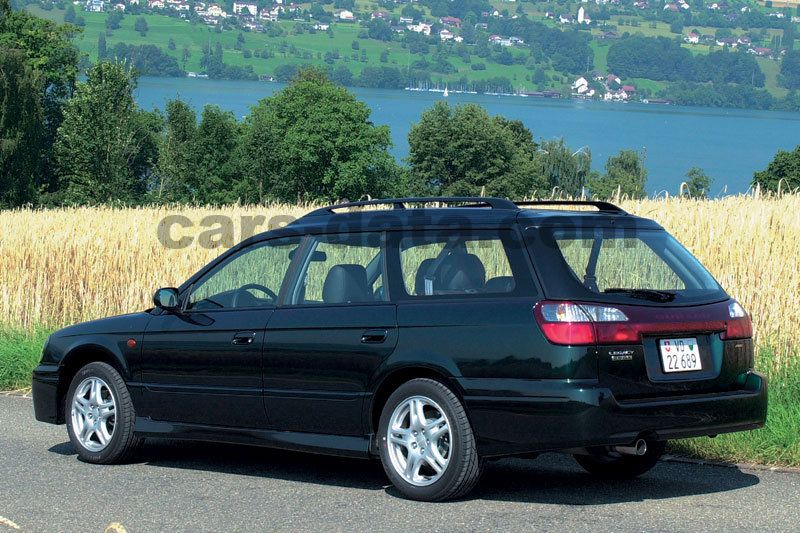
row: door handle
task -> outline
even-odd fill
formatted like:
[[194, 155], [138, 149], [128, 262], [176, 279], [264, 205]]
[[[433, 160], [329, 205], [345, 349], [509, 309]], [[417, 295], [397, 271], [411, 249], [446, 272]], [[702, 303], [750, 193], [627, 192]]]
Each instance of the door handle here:
[[376, 344], [383, 343], [386, 339], [388, 335], [388, 331], [385, 329], [371, 329], [363, 332], [361, 339], [361, 343], [368, 344]]
[[253, 332], [241, 332], [235, 334], [232, 340], [232, 345], [249, 345], [253, 343], [256, 334]]

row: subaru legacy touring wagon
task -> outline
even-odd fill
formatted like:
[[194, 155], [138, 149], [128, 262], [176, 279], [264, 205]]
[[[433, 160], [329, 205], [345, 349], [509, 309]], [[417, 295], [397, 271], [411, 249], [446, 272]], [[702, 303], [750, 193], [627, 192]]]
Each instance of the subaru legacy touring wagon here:
[[224, 253], [177, 288], [158, 289], [152, 309], [67, 327], [49, 337], [32, 379], [36, 419], [65, 426], [81, 460], [102, 464], [123, 461], [142, 438], [153, 437], [218, 441], [365, 458], [379, 457], [390, 480], [404, 496], [421, 501], [462, 497], [476, 485], [485, 459], [554, 451], [569, 453], [591, 474], [613, 478], [635, 477], [655, 466], [668, 440], [760, 428], [766, 422], [767, 382], [754, 368], [751, 321], [744, 308], [727, 294], [703, 266], [661, 226], [604, 202], [541, 201], [516, 203], [498, 198], [410, 198], [349, 203], [318, 209], [287, 226], [252, 237]]

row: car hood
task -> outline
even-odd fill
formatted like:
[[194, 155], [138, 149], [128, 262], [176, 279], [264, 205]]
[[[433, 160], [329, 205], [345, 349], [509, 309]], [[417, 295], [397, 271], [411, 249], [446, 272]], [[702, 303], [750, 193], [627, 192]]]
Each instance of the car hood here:
[[87, 335], [110, 334], [118, 333], [121, 334], [142, 334], [151, 316], [148, 312], [138, 312], [94, 320], [73, 325], [64, 328], [53, 333], [53, 338], [61, 338]]

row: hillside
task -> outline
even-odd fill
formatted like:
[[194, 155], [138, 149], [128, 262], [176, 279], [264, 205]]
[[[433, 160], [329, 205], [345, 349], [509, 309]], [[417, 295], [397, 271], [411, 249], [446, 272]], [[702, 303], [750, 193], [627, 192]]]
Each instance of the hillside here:
[[[592, 3], [494, 2], [467, 0], [442, 4], [436, 0], [408, 3], [337, 0], [331, 3], [274, 4], [258, 2], [259, 17], [232, 13], [234, 4], [218, 6], [226, 16], [213, 16], [196, 6], [191, 13], [128, 4], [116, 30], [108, 27], [109, 12], [88, 12], [78, 5], [71, 15], [57, 4], [30, 5], [26, 8], [36, 15], [58, 21], [79, 19], [83, 26], [74, 41], [90, 62], [98, 58], [98, 41], [103, 35], [108, 56], [124, 53], [130, 60], [139, 50], [114, 48], [118, 45], [154, 45], [177, 62], [169, 72], [208, 73], [210, 77], [260, 77], [286, 81], [300, 64], [327, 68], [334, 80], [342, 84], [392, 88], [414, 87], [487, 92], [520, 92], [551, 91], [555, 94], [621, 100], [666, 98], [692, 104], [692, 99], [711, 101], [709, 105], [793, 109], [798, 105], [796, 96], [790, 94], [781, 74], [782, 56], [795, 50], [796, 10], [765, 9], [750, 3], [737, 4], [723, 17], [700, 1], [698, 9], [680, 1], [682, 13], [670, 14], [668, 9], [635, 7], [645, 0], [596, 0]], [[634, 63], [677, 64], [675, 72], [656, 75], [622, 69], [618, 60], [609, 66], [608, 57], [636, 37], [661, 48], [670, 43], [672, 57], [635, 52], [629, 59]], [[164, 69], [152, 68], [152, 62], [136, 64], [147, 74], [164, 75]], [[225, 68], [208, 68], [214, 53]], [[606, 76], [617, 73], [620, 83], [607, 83]], [[743, 57], [736, 65], [723, 52]], [[144, 20], [146, 32], [135, 29]], [[166, 0], [177, 6], [183, 0]], [[588, 80], [581, 88], [580, 77]]]

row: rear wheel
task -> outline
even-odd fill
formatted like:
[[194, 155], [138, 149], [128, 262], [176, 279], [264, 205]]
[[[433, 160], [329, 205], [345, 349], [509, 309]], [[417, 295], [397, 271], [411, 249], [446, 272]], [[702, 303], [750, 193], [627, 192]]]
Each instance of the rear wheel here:
[[666, 441], [647, 441], [647, 452], [643, 455], [624, 455], [602, 448], [590, 450], [590, 455], [575, 455], [574, 457], [578, 464], [588, 472], [596, 476], [607, 479], [631, 479], [643, 474], [653, 468], [664, 453]]
[[92, 362], [81, 368], [74, 376], [65, 399], [65, 411], [69, 437], [80, 458], [85, 461], [93, 463], [104, 464], [119, 462], [125, 459], [135, 447], [136, 439], [133, 432], [135, 417], [132, 401], [123, 379], [115, 369], [106, 363]]
[[481, 463], [477, 453], [475, 439], [462, 404], [449, 388], [439, 382], [429, 379], [414, 379], [402, 385], [391, 395], [383, 409], [379, 425], [380, 453], [385, 472], [397, 489], [406, 497], [417, 500], [434, 501], [457, 498], [466, 494], [477, 484], [481, 470]]

